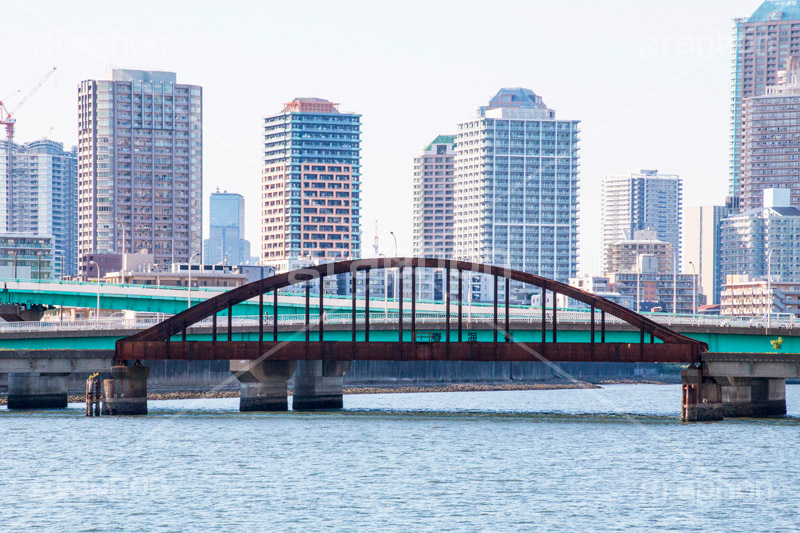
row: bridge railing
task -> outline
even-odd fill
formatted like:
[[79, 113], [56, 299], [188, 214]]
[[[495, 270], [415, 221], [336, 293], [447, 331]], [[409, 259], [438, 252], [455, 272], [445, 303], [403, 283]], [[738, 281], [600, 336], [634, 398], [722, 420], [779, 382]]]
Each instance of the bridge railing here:
[[[0, 322], [0, 333], [63, 331], [81, 331], [100, 330], [105, 331], [147, 329], [175, 315], [162, 314], [157, 316], [129, 318], [117, 317], [63, 321], [36, 321]], [[672, 315], [653, 316], [662, 324], [717, 327], [750, 327], [763, 329], [763, 325], [758, 323], [751, 326], [745, 321], [728, 317], [720, 317]], [[532, 308], [528, 310], [516, 310], [508, 317], [511, 324], [541, 324], [541, 308]], [[590, 325], [591, 319], [588, 311], [558, 309], [558, 322], [565, 324], [579, 324]], [[397, 324], [400, 314], [394, 310], [375, 310], [370, 313], [370, 324]], [[416, 312], [416, 322], [420, 324], [429, 324], [440, 325], [445, 321], [445, 313], [434, 311]], [[325, 313], [324, 324], [348, 325], [352, 323], [352, 313], [344, 312]], [[484, 311], [471, 313], [464, 317], [465, 324], [493, 324], [493, 316]], [[305, 322], [305, 315], [297, 313], [279, 315], [278, 322], [280, 326], [302, 326]], [[250, 327], [258, 327], [258, 315], [233, 316], [232, 323], [233, 328]], [[213, 327], [213, 320], [208, 317], [189, 326], [189, 330]], [[774, 323], [775, 327], [800, 329], [800, 323]], [[626, 324], [625, 320], [609, 315], [606, 319], [607, 324]], [[552, 311], [547, 310], [544, 318], [548, 325], [552, 325], [554, 317]], [[359, 310], [356, 315], [356, 322], [362, 325], [365, 321], [365, 313]], [[262, 324], [270, 327], [273, 323], [273, 315], [265, 315]], [[450, 313], [450, 321], [458, 319], [456, 311]], [[412, 318], [406, 314], [404, 323], [410, 324]]]

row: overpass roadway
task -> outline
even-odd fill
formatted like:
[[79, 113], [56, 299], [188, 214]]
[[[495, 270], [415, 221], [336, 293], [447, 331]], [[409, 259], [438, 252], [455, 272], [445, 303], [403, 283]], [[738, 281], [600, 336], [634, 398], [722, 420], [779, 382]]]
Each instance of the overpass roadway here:
[[[133, 320], [117, 319], [95, 321], [91, 320], [70, 323], [24, 322], [0, 324], [0, 359], [3, 350], [96, 350], [113, 349], [116, 340], [126, 337], [153, 325], [157, 318]], [[710, 352], [729, 353], [764, 353], [772, 350], [770, 341], [780, 337], [785, 341], [780, 353], [800, 353], [800, 329], [733, 327], [714, 325], [677, 324], [672, 326], [674, 330], [708, 344]], [[589, 323], [565, 317], [559, 319], [559, 342], [589, 342]], [[515, 339], [524, 342], [536, 342], [541, 339], [540, 322], [524, 316], [512, 316], [511, 329]], [[370, 338], [375, 341], [394, 341], [398, 338], [395, 314], [390, 313], [386, 316], [372, 316]], [[441, 316], [417, 314], [418, 340], [432, 341], [443, 340], [444, 328]], [[325, 340], [350, 340], [351, 336], [348, 313], [326, 315]], [[477, 341], [491, 341], [493, 333], [490, 317], [474, 316], [470, 322], [465, 321], [464, 341], [468, 340], [471, 333]], [[257, 340], [258, 329], [256, 317], [235, 317], [233, 323], [232, 340]], [[639, 332], [626, 324], [609, 322], [607, 329], [607, 342], [639, 342]], [[303, 329], [305, 315], [287, 315], [279, 316], [279, 340], [297, 338], [297, 331]], [[190, 328], [187, 340], [211, 340], [211, 322], [206, 320]], [[220, 338], [226, 334], [226, 321], [221, 319], [217, 329]], [[269, 326], [265, 328], [265, 340], [271, 340], [271, 317], [268, 316]], [[311, 324], [311, 340], [318, 340], [313, 318]], [[410, 328], [406, 327], [405, 339], [410, 341]]]

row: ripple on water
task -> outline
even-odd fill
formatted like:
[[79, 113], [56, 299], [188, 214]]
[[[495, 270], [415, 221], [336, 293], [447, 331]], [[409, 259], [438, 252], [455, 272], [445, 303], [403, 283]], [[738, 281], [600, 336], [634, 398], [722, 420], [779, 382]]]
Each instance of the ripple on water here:
[[560, 391], [519, 391], [361, 395], [347, 395], [344, 411], [316, 413], [237, 413], [237, 399], [150, 402], [150, 416], [135, 418], [84, 418], [82, 404], [71, 404], [68, 410], [30, 413], [0, 411], [4, 450], [0, 457], [0, 501], [11, 502], [0, 515], [0, 531], [30, 528], [79, 531], [211, 529], [452, 530], [589, 529], [593, 530], [666, 529], [680, 530], [791, 529], [800, 523], [796, 493], [800, 453], [795, 445], [800, 423], [800, 386], [788, 386], [790, 418], [766, 421], [748, 420], [686, 425], [679, 422], [680, 388], [671, 386], [612, 386], [601, 389]]

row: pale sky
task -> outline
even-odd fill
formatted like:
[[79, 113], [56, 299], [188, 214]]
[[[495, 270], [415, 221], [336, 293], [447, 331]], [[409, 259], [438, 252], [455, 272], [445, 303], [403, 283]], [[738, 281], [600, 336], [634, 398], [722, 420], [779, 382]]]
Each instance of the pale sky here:
[[390, 230], [398, 236], [400, 255], [411, 255], [412, 159], [437, 134], [455, 133], [455, 124], [468, 119], [502, 87], [527, 87], [539, 94], [559, 118], [581, 120], [581, 272], [597, 272], [601, 266], [599, 193], [602, 177], [644, 167], [681, 175], [684, 180], [684, 206], [720, 204], [727, 192], [732, 18], [750, 16], [761, 0], [628, 0], [356, 1], [170, 1], [104, 2], [4, 0], [0, 16], [3, 29], [3, 62], [0, 72], [0, 100], [19, 88], [22, 92], [8, 99], [9, 108], [54, 65], [59, 70], [17, 113], [17, 143], [47, 136], [71, 146], [77, 142], [77, 85], [83, 79], [102, 79], [109, 67], [175, 71], [179, 81], [204, 87], [204, 236], [208, 227], [208, 195], [217, 187], [245, 195], [247, 234], [255, 254], [259, 247], [261, 120], [297, 96], [317, 96], [341, 103], [340, 110], [362, 113], [363, 255], [371, 257], [375, 223], [378, 219], [381, 253], [394, 254]]

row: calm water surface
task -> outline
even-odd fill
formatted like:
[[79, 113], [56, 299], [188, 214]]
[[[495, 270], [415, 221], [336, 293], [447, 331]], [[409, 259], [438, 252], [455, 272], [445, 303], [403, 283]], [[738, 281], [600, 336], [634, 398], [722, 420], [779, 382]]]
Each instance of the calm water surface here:
[[787, 386], [789, 418], [766, 421], [742, 420], [700, 424], [679, 423], [680, 386], [622, 385], [590, 390], [348, 395], [344, 411], [323, 413], [239, 414], [237, 399], [150, 402], [151, 415], [135, 418], [84, 418], [82, 404], [71, 404], [67, 411], [24, 413], [0, 410], [3, 452], [0, 456], [0, 532], [27, 529], [68, 531], [219, 530], [275, 531], [364, 530], [400, 531], [633, 530], [791, 531], [800, 527], [800, 386]]

